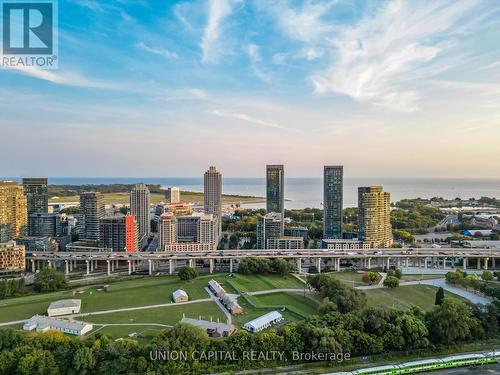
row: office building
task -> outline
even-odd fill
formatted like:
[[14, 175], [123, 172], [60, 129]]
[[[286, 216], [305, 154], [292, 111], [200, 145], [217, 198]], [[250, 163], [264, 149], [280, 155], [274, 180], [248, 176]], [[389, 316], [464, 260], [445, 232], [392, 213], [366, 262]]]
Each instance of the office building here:
[[118, 216], [111, 216], [102, 218], [99, 222], [99, 242], [101, 247], [111, 249], [114, 251], [120, 251], [133, 252], [138, 251], [138, 228], [134, 215], [120, 215]]
[[217, 222], [217, 231], [216, 235], [218, 240], [221, 234], [222, 230], [222, 176], [220, 172], [214, 166], [210, 166], [208, 170], [204, 173], [204, 210], [205, 214], [211, 214]]
[[266, 249], [288, 250], [303, 249], [304, 247], [304, 239], [301, 237], [281, 236], [283, 237], [271, 238], [266, 239]]
[[392, 228], [390, 222], [390, 193], [384, 192], [382, 186], [373, 186], [369, 187], [358, 187], [358, 239], [364, 243], [368, 243], [370, 247], [390, 247], [393, 243]]
[[324, 178], [323, 182], [324, 188], [324, 192], [323, 205], [324, 209], [323, 232], [323, 239], [342, 239], [343, 207], [343, 166], [324, 166]]
[[6, 242], [24, 235], [27, 233], [27, 199], [23, 191], [23, 187], [15, 182], [6, 181], [0, 182], [0, 242]]
[[284, 235], [288, 237], [302, 237], [304, 241], [308, 241], [308, 228], [306, 227], [298, 226], [294, 226], [292, 227], [285, 227], [284, 231]]
[[[45, 236], [42, 237], [38, 236], [34, 237], [21, 237], [16, 239], [16, 243], [25, 247], [26, 251], [47, 251], [54, 252], [59, 251], [60, 247], [59, 242], [55, 239], [51, 237]], [[63, 245], [65, 246], [68, 244], [66, 243]]]
[[158, 229], [159, 251], [206, 251], [215, 250], [217, 245], [217, 222], [212, 215], [206, 214], [197, 214], [186, 216], [176, 216], [171, 213], [165, 213], [159, 218]]
[[31, 218], [30, 214], [44, 213], [48, 213], [48, 182], [47, 178], [23, 178], [22, 182], [24, 190], [24, 193], [27, 198], [28, 229], [28, 234], [31, 236], [36, 236], [36, 234], [30, 232], [32, 227], [30, 224]]
[[30, 236], [39, 236], [58, 237], [64, 235], [63, 228], [60, 215], [56, 213], [33, 213], [29, 215], [28, 219], [29, 227], [28, 231], [30, 234]]
[[166, 191], [166, 202], [169, 203], [176, 203], [180, 202], [180, 189], [177, 187], [169, 187]]
[[257, 217], [256, 231], [257, 241], [257, 249], [267, 249], [267, 240], [269, 239], [283, 237], [282, 232], [282, 225], [281, 214], [276, 212], [272, 212], [265, 215]]
[[23, 271], [25, 268], [25, 247], [21, 245], [17, 245], [14, 241], [8, 241], [10, 242], [0, 243], [0, 272], [14, 272]]
[[150, 199], [150, 193], [148, 188], [145, 184], [141, 183], [133, 186], [130, 195], [130, 202], [131, 214], [135, 216], [138, 228], [137, 231], [138, 232], [139, 244], [141, 248], [146, 245], [151, 231]]
[[99, 241], [99, 220], [105, 216], [105, 203], [103, 194], [99, 192], [84, 192], [80, 194], [80, 213], [78, 223], [80, 240]]
[[344, 250], [367, 249], [371, 248], [370, 244], [366, 242], [361, 241], [354, 239], [322, 239], [322, 248], [332, 250]]
[[284, 235], [284, 165], [266, 165], [266, 207], [267, 213], [279, 213], [281, 216], [281, 229], [280, 236]]

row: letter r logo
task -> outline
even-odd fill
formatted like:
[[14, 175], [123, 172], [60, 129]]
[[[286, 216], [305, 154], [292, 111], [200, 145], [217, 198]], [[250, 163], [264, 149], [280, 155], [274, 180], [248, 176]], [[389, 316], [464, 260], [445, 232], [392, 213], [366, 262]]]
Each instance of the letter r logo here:
[[3, 54], [8, 54], [29, 55], [33, 54], [42, 55], [49, 55], [53, 53], [53, 4], [45, 2], [26, 2], [4, 1], [2, 5]]

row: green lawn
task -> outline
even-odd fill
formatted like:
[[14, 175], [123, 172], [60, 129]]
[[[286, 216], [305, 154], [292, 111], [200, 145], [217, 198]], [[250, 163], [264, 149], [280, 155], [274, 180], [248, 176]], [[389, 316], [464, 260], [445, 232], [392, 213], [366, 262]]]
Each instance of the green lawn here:
[[135, 339], [141, 340], [148, 341], [157, 336], [164, 327], [158, 326], [132, 325], [125, 326], [94, 326], [94, 328], [91, 332], [86, 335], [86, 337], [91, 337], [96, 334], [102, 334], [114, 339], [121, 338], [127, 338], [129, 334], [136, 333], [137, 335]]
[[305, 316], [317, 314], [318, 302], [311, 299], [299, 293], [290, 293], [281, 292], [277, 293], [271, 293], [262, 295], [250, 296], [253, 303], [260, 307], [271, 306], [278, 306], [283, 307], [285, 306], [294, 311]]
[[354, 271], [344, 271], [340, 272], [332, 273], [336, 279], [345, 283], [351, 286], [368, 285], [362, 281], [362, 279], [363, 273], [359, 273]]
[[240, 297], [238, 301], [243, 310], [243, 314], [233, 315], [233, 323], [235, 327], [241, 329], [245, 323], [246, 323], [271, 311], [279, 311], [284, 317], [288, 321], [295, 321], [301, 318], [296, 315], [279, 309], [273, 308], [256, 308], [249, 304], [245, 299]]
[[284, 276], [276, 275], [250, 275], [234, 274], [234, 277], [226, 279], [240, 292], [249, 292], [276, 289], [300, 289], [305, 285], [291, 275]]
[[[365, 290], [367, 297], [367, 305], [370, 306], [385, 307], [390, 308], [392, 307], [405, 308], [410, 304], [416, 305], [427, 311], [432, 309], [434, 305], [437, 288], [433, 286], [425, 285], [411, 285], [407, 286], [402, 286], [394, 289], [384, 288]], [[445, 298], [452, 298], [463, 301], [464, 299], [449, 292], [445, 291]]]
[[225, 316], [215, 302], [210, 301], [191, 304], [147, 309], [130, 311], [126, 311], [90, 316], [79, 317], [78, 320], [82, 320], [94, 323], [98, 323], [102, 324], [111, 323], [131, 324], [138, 323], [156, 323], [168, 325], [174, 325], [182, 319], [184, 313], [186, 317], [195, 318], [201, 317], [206, 320], [210, 320], [211, 316], [216, 321], [218, 317], [221, 322], [225, 320]]
[[180, 288], [187, 292], [191, 300], [209, 298], [208, 293], [203, 289], [211, 278], [218, 280], [229, 292], [235, 292], [232, 288], [224, 283], [225, 278], [222, 274], [200, 276], [195, 281], [187, 282], [182, 281], [176, 276], [169, 276], [138, 278], [109, 284], [109, 292], [99, 291], [94, 287], [89, 287], [82, 293], [77, 293], [73, 297], [72, 290], [14, 298], [0, 301], [0, 322], [14, 321], [29, 318], [36, 314], [45, 314], [50, 303], [59, 299], [72, 298], [82, 299], [82, 312], [89, 312], [113, 309], [170, 303], [173, 291]]
[[412, 281], [425, 280], [436, 279], [440, 279], [445, 277], [445, 275], [435, 275], [437, 274], [431, 275], [425, 275], [416, 274], [412, 275], [403, 275], [401, 279], [401, 281]]

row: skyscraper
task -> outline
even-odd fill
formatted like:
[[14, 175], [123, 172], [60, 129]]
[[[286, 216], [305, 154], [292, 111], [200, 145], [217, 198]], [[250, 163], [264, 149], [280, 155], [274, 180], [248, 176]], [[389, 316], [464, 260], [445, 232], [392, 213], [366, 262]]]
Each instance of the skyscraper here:
[[133, 252], [138, 251], [138, 242], [137, 227], [135, 217], [132, 215], [119, 215], [117, 216], [111, 216], [102, 218], [99, 223], [99, 235], [100, 247], [109, 248], [115, 251], [120, 251]]
[[35, 234], [31, 232], [33, 225], [31, 225], [31, 220], [30, 215], [35, 214], [48, 213], [48, 178], [23, 178], [22, 182], [25, 194], [27, 198], [28, 224], [28, 232], [30, 236], [34, 236]]
[[6, 181], [2, 183], [0, 180], [0, 242], [6, 242], [26, 234], [27, 230], [27, 199], [23, 191], [23, 187], [15, 182]]
[[342, 239], [343, 205], [343, 166], [324, 166], [324, 200], [324, 213], [323, 236], [324, 239]]
[[284, 233], [284, 165], [266, 165], [266, 207], [267, 213], [279, 213], [281, 216], [281, 237]]
[[380, 186], [374, 186], [370, 187], [358, 187], [358, 234], [359, 240], [370, 245], [370, 247], [390, 247], [393, 243], [392, 228], [390, 222], [390, 193], [381, 191], [384, 189]]
[[219, 238], [221, 234], [222, 222], [222, 176], [220, 172], [214, 166], [210, 166], [208, 170], [204, 173], [204, 210], [205, 214], [212, 214], [217, 222], [217, 238]]
[[86, 240], [97, 241], [99, 240], [99, 220], [105, 216], [105, 206], [103, 193], [97, 192], [84, 192], [80, 194], [80, 218], [78, 224], [79, 227], [80, 239]]
[[171, 204], [180, 202], [180, 189], [177, 187], [169, 187], [166, 191], [166, 197], [167, 203], [171, 203]]
[[133, 186], [130, 195], [130, 200], [131, 214], [135, 216], [138, 228], [139, 245], [141, 248], [146, 244], [151, 231], [151, 227], [150, 206], [150, 193], [148, 188], [144, 183], [140, 183]]

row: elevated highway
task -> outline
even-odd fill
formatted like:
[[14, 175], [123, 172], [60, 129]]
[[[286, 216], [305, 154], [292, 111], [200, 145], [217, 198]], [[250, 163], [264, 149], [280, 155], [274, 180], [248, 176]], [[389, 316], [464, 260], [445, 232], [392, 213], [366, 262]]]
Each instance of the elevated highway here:
[[496, 265], [496, 258], [500, 258], [500, 249], [477, 248], [473, 249], [465, 248], [431, 248], [397, 249], [328, 250], [314, 249], [285, 250], [265, 249], [241, 250], [222, 250], [203, 252], [138, 252], [134, 253], [102, 251], [86, 252], [27, 252], [26, 257], [27, 270], [34, 272], [44, 267], [54, 267], [62, 269], [67, 274], [74, 272], [83, 272], [89, 275], [94, 272], [106, 272], [110, 274], [114, 272], [126, 272], [130, 274], [140, 271], [146, 271], [150, 274], [159, 270], [167, 270], [171, 275], [180, 264], [195, 267], [208, 266], [210, 274], [217, 269], [223, 269], [232, 272], [238, 264], [241, 259], [251, 257], [276, 259], [277, 258], [292, 259], [296, 261], [297, 271], [301, 273], [304, 261], [315, 266], [319, 272], [326, 268], [337, 271], [341, 270], [341, 263], [354, 262], [361, 268], [368, 269], [375, 267], [387, 268], [391, 266], [405, 267], [440, 268], [453, 268], [458, 262], [463, 269], [474, 268], [480, 270], [494, 269]]

